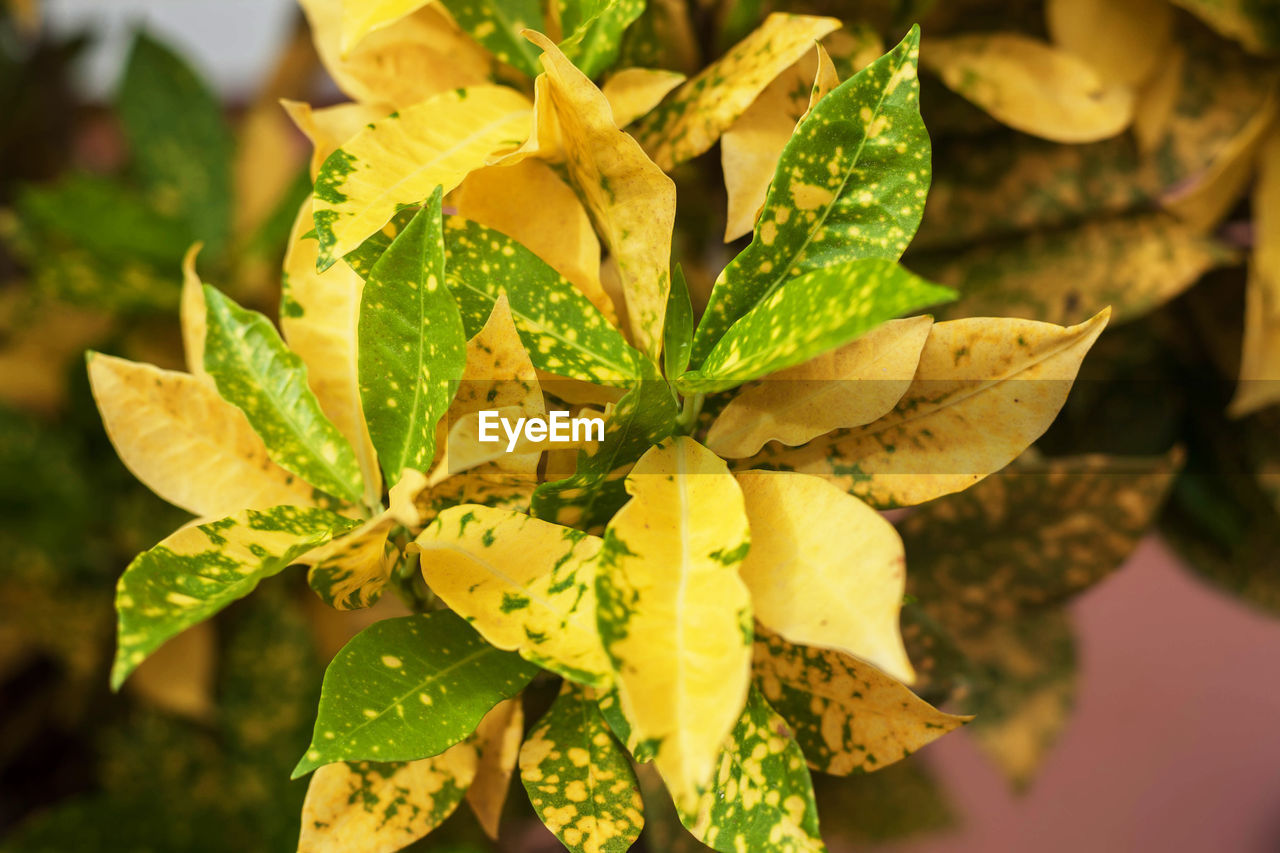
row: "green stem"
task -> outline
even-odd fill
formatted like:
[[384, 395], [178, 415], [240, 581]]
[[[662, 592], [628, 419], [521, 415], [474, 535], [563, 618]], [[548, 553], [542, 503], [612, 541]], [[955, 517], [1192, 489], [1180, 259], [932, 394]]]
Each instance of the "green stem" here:
[[677, 418], [677, 429], [683, 434], [691, 434], [696, 426], [706, 395], [696, 394], [689, 397], [684, 398], [681, 412]]

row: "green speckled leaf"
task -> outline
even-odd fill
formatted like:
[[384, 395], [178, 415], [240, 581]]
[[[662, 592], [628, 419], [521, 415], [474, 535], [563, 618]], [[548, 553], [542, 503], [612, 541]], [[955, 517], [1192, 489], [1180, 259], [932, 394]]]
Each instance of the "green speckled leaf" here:
[[919, 225], [931, 177], [929, 136], [920, 117], [916, 69], [920, 33], [915, 27], [899, 46], [830, 92], [804, 117], [782, 154], [751, 243], [720, 274], [695, 337], [692, 363], [699, 366], [727, 329], [755, 305], [770, 297], [786, 280], [835, 264], [863, 258], [900, 258]]
[[462, 29], [502, 61], [531, 76], [539, 74], [538, 58], [540, 51], [521, 36], [522, 30], [529, 28], [540, 31], [546, 30], [540, 0], [442, 0], [442, 4]]
[[614, 64], [620, 50], [623, 32], [644, 12], [646, 0], [559, 0], [560, 25], [565, 36], [559, 45], [566, 56], [589, 77], [594, 77]]
[[788, 730], [786, 723], [769, 705], [759, 690], [752, 689], [740, 718], [721, 755], [715, 781], [701, 793], [694, 810], [680, 812], [680, 818], [693, 835], [713, 849], [725, 853], [752, 851], [775, 853], [817, 852], [826, 850], [819, 833], [818, 817], [810, 775], [800, 748]]
[[783, 282], [730, 328], [706, 356], [700, 368], [679, 378], [676, 385], [682, 392], [709, 393], [725, 390], [759, 377], [801, 363], [847, 343], [885, 321], [927, 306], [954, 299], [955, 292], [920, 279], [892, 260], [879, 258], [850, 261], [815, 270]]
[[306, 369], [300, 358], [288, 349], [268, 319], [259, 313], [246, 310], [207, 284], [204, 289], [207, 312], [207, 333], [204, 358], [205, 369], [214, 380], [222, 397], [243, 411], [255, 431], [263, 439], [272, 461], [326, 492], [352, 503], [360, 501], [364, 485], [358, 461], [350, 444], [324, 414], [308, 383]]
[[664, 328], [664, 372], [668, 379], [673, 379], [681, 375], [687, 368], [691, 352], [694, 318], [689, 289], [682, 267], [677, 264], [672, 277], [672, 285], [669, 293]]
[[643, 824], [642, 805], [638, 783], [625, 752], [614, 739], [589, 690], [566, 682], [555, 702], [529, 734], [520, 751], [520, 777], [536, 813], [567, 849], [576, 853], [625, 853], [639, 836]]
[[462, 378], [466, 360], [466, 340], [456, 303], [445, 284], [441, 210], [442, 191], [438, 186], [431, 198], [374, 265], [363, 290], [360, 307], [358, 370], [362, 406], [387, 484], [397, 483], [405, 467], [426, 472], [435, 456], [435, 429], [449, 405], [455, 383]]
[[431, 613], [384, 620], [361, 632], [338, 653], [326, 671], [311, 745], [292, 773], [296, 778], [333, 761], [410, 761], [435, 756], [469, 736], [486, 713], [500, 701], [518, 693], [538, 671], [517, 656], [492, 647], [459, 617], [444, 610]]
[[322, 509], [281, 506], [260, 511], [248, 510], [220, 520], [181, 529], [135, 559], [122, 575], [117, 588], [118, 646], [110, 679], [114, 689], [154, 650], [181, 631], [212, 616], [232, 602], [247, 595], [263, 579], [282, 571], [302, 554], [355, 526], [354, 522]]
[[623, 712], [618, 692], [616, 688], [599, 695], [598, 702], [600, 713], [617, 739], [624, 744], [638, 763], [651, 762], [656, 752], [657, 744], [651, 740], [642, 740], [635, 735], [633, 727]]
[[808, 763], [817, 770], [839, 776], [873, 771], [894, 763], [964, 723], [965, 719], [938, 711], [914, 695], [909, 688], [870, 665], [836, 651], [794, 645], [757, 626], [753, 664], [755, 685], [791, 726]]

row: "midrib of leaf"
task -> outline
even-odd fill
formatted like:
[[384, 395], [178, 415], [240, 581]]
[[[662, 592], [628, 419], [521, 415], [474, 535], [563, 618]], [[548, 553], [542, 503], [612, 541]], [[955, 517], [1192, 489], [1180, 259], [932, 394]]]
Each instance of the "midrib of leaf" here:
[[[686, 596], [691, 560], [689, 545], [689, 499], [687, 487], [686, 454], [683, 449], [677, 455], [676, 485], [680, 510], [680, 567], [676, 606], [677, 630], [676, 692], [677, 720], [686, 720], [685, 711], [688, 704], [685, 692], [685, 618]], [[684, 779], [689, 779], [687, 739], [683, 728], [677, 727], [677, 731], [680, 735], [680, 753]]]
[[[417, 297], [418, 313], [416, 325], [417, 331], [414, 341], [417, 353], [417, 368], [414, 374], [414, 396], [407, 428], [405, 442], [401, 445], [400, 454], [396, 467], [402, 473], [409, 453], [410, 442], [418, 433], [413, 428], [418, 424], [423, 406], [424, 383], [433, 379], [431, 372], [427, 372], [427, 379], [423, 379], [426, 366], [423, 342], [425, 330], [424, 316], [426, 312], [427, 284], [425, 279], [419, 281], [415, 291]], [[426, 239], [424, 238], [418, 268], [425, 272], [428, 252]]]

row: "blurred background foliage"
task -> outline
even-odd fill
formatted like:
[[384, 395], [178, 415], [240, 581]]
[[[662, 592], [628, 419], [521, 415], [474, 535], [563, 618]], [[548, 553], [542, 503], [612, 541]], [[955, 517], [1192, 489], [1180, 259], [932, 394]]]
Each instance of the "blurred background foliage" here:
[[[1280, 612], [1280, 305], [1275, 304], [1280, 201], [1255, 190], [1260, 163], [1280, 161], [1280, 2], [1276, 0], [853, 0], [846, 2], [652, 0], [625, 40], [620, 65], [695, 70], [777, 10], [836, 15], [848, 26], [827, 44], [846, 77], [869, 48], [896, 40], [912, 21], [924, 27], [922, 111], [933, 138], [935, 176], [923, 227], [904, 263], [963, 294], [945, 316], [1004, 315], [1073, 324], [1112, 304], [1116, 317], [1088, 360], [1058, 423], [1024, 459], [969, 491], [928, 504], [900, 521], [909, 561], [909, 602], [903, 619], [924, 698], [979, 717], [969, 730], [1016, 787], [1028, 785], [1069, 718], [1076, 682], [1075, 642], [1065, 604], [1121, 566], [1143, 537], [1158, 530], [1203, 580], [1263, 611]], [[313, 607], [299, 576], [283, 576], [263, 595], [165, 647], [119, 698], [107, 692], [114, 580], [133, 555], [188, 520], [136, 483], [111, 451], [89, 397], [80, 354], [88, 347], [174, 368], [182, 361], [174, 320], [187, 248], [199, 241], [201, 273], [240, 301], [271, 312], [279, 298], [279, 264], [294, 214], [308, 191], [307, 146], [277, 104], [284, 97], [317, 103], [336, 100], [301, 16], [269, 77], [247, 102], [225, 104], [181, 55], [140, 29], [110, 104], [82, 101], [70, 79], [95, 35], [51, 36], [32, 0], [9, 0], [0, 24], [0, 466], [0, 840], [11, 850], [291, 850], [305, 782], [286, 782], [292, 761], [306, 742], [323, 664], [364, 619]], [[860, 845], [940, 829], [962, 820], [918, 758], [865, 777], [818, 780], [826, 835]], [[704, 300], [717, 271], [748, 238], [724, 245], [725, 193], [717, 148], [680, 168], [676, 255]], [[435, 850], [490, 850], [470, 815], [460, 813], [422, 846]], [[657, 802], [649, 803], [648, 850], [674, 851], [692, 844]], [[532, 821], [510, 820], [501, 849], [542, 849]], [[511, 797], [508, 812], [528, 813], [522, 797]]]

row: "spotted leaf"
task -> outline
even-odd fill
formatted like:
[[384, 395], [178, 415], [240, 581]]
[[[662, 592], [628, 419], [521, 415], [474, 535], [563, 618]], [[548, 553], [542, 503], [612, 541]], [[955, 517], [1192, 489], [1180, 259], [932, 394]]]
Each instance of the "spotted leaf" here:
[[394, 553], [387, 540], [393, 525], [389, 518], [380, 516], [363, 524], [355, 530], [303, 555], [298, 561], [309, 566], [308, 583], [314, 592], [326, 603], [338, 610], [351, 610], [369, 607], [377, 601], [390, 574]]
[[826, 851], [818, 828], [818, 816], [811, 779], [804, 755], [782, 719], [758, 690], [752, 688], [742, 713], [720, 755], [715, 777], [689, 809], [678, 809], [681, 820], [694, 836], [718, 852], [737, 853], [744, 850], [789, 853]]
[[[370, 123], [386, 117], [392, 110], [384, 105], [350, 102], [317, 108], [307, 103], [288, 99], [281, 99], [280, 104], [298, 129], [308, 138], [312, 145], [312, 155], [310, 161], [310, 171], [313, 181], [326, 159], [345, 142], [355, 136]], [[300, 230], [298, 234], [304, 234], [313, 227], [312, 214], [308, 204], [307, 217], [307, 227]], [[314, 265], [316, 260], [313, 256], [310, 261]]]
[[688, 285], [681, 267], [676, 265], [665, 317], [663, 359], [664, 357], [664, 374], [670, 379], [682, 374], [687, 366], [691, 350], [694, 321], [693, 310]]
[[892, 318], [955, 298], [955, 291], [926, 282], [890, 259], [874, 258], [846, 262], [814, 270], [783, 282], [732, 325], [706, 356], [699, 368], [678, 378], [676, 387], [686, 393], [710, 393], [731, 388], [753, 379], [803, 363], [846, 344]]
[[727, 330], [754, 306], [772, 296], [786, 281], [823, 268], [859, 259], [900, 257], [919, 224], [930, 181], [930, 142], [919, 113], [916, 67], [920, 33], [914, 28], [899, 46], [833, 90], [810, 110], [783, 151], [750, 244], [719, 275], [695, 338], [692, 363], [699, 366]]
[[431, 589], [496, 647], [517, 652], [524, 658], [576, 682], [605, 686], [612, 676], [595, 623], [594, 562], [600, 548], [600, 538], [516, 513], [475, 505], [464, 505], [445, 510], [417, 539], [423, 576]]
[[537, 50], [521, 36], [525, 29], [545, 30], [541, 3], [537, 0], [441, 0], [442, 4], [462, 29], [500, 60], [531, 76], [538, 74]]
[[370, 762], [336, 763], [319, 768], [311, 779], [302, 811], [302, 825], [298, 853], [331, 853], [344, 850], [359, 850], [368, 853], [394, 853], [431, 832], [456, 810], [477, 769], [477, 747], [471, 742], [462, 742], [436, 756], [415, 761], [383, 763]]
[[587, 77], [594, 77], [613, 65], [618, 56], [623, 33], [645, 10], [645, 0], [557, 0], [559, 8], [559, 20], [565, 36], [558, 47]]
[[266, 316], [243, 309], [207, 284], [204, 289], [207, 308], [206, 371], [215, 380], [220, 396], [242, 410], [255, 431], [261, 436], [274, 462], [330, 494], [353, 503], [361, 500], [363, 485], [359, 462], [350, 444], [324, 414], [307, 381], [306, 368], [301, 359], [287, 348]]
[[355, 526], [354, 522], [322, 509], [279, 506], [263, 510], [246, 510], [219, 520], [182, 528], [133, 560], [117, 585], [118, 644], [111, 675], [112, 689], [117, 689], [142, 660], [164, 642], [189, 627], [203, 621], [252, 591], [260, 581], [280, 572], [308, 550]]
[[133, 474], [160, 497], [196, 515], [207, 518], [220, 517], [245, 508], [262, 509], [283, 504], [312, 505], [325, 498], [303, 480], [273, 462], [266, 445], [240, 410], [221, 398], [208, 381], [195, 376], [90, 352], [87, 361], [91, 389], [108, 435], [119, 456]]
[[787, 472], [742, 472], [737, 475], [752, 532], [752, 546], [739, 572], [751, 593], [756, 620], [790, 642], [838, 650], [867, 661], [896, 678], [910, 682], [915, 678], [897, 625], [905, 584], [903, 543], [891, 524], [867, 505], [820, 478]]
[[639, 460], [625, 481], [632, 500], [616, 514], [607, 526], [596, 575], [598, 629], [615, 672], [622, 709], [639, 739], [655, 742], [655, 760], [678, 806], [688, 807], [713, 774], [719, 747], [731, 731], [746, 697], [750, 666], [751, 604], [747, 589], [736, 573], [750, 546], [742, 493], [720, 459], [689, 437], [676, 437], [654, 447]]
[[516, 91], [497, 86], [481, 85], [441, 93], [371, 124], [327, 158], [316, 180], [314, 219], [319, 245], [317, 268], [323, 271], [384, 225], [401, 206], [420, 203], [439, 185], [445, 193], [456, 187], [468, 173], [482, 166], [493, 152], [520, 144], [529, 132], [530, 111], [527, 99]]
[[1024, 320], [977, 318], [936, 323], [930, 331], [913, 382], [895, 408], [885, 416], [865, 426], [836, 431], [803, 447], [776, 449], [769, 446], [741, 466], [797, 471], [827, 477], [877, 508], [915, 505], [968, 487], [1012, 461], [1049, 427], [1063, 404], [1084, 357], [1105, 326], [1110, 312], [1104, 311], [1087, 322], [1070, 328]]
[[803, 363], [764, 377], [741, 388], [715, 419], [707, 435], [706, 445], [723, 458], [751, 456], [772, 439], [794, 447], [833, 430], [867, 424], [890, 412], [909, 386], [933, 321], [928, 316], [889, 321], [848, 344]]
[[444, 610], [431, 613], [383, 620], [362, 631], [337, 654], [326, 670], [312, 743], [292, 773], [294, 779], [326, 764], [342, 761], [412, 761], [438, 755], [469, 736], [487, 712], [499, 702], [519, 692], [537, 671], [516, 656], [490, 646], [459, 617]]
[[758, 629], [755, 640], [754, 679], [759, 690], [791, 727], [809, 765], [823, 772], [840, 776], [873, 771], [892, 764], [967, 722], [967, 718], [942, 713], [915, 696], [907, 687], [868, 664], [835, 651], [794, 645], [771, 633]]
[[579, 853], [625, 853], [636, 840], [643, 825], [642, 804], [637, 781], [626, 754], [614, 739], [589, 690], [566, 682], [555, 702], [529, 734], [520, 751], [520, 777], [536, 813], [567, 849]]
[[399, 235], [370, 271], [360, 302], [358, 365], [362, 406], [387, 483], [398, 482], [404, 469], [427, 470], [435, 456], [435, 427], [448, 408], [455, 383], [463, 377], [466, 356], [463, 324], [456, 304], [444, 281], [445, 265], [442, 233], [441, 192], [438, 187], [428, 203]]
[[776, 13], [772, 15], [757, 29], [673, 93], [663, 104], [645, 117], [635, 128], [636, 137], [659, 166], [667, 170], [708, 150], [749, 107], [759, 94], [780, 74], [810, 50], [815, 40], [839, 28], [840, 22], [833, 18]]

